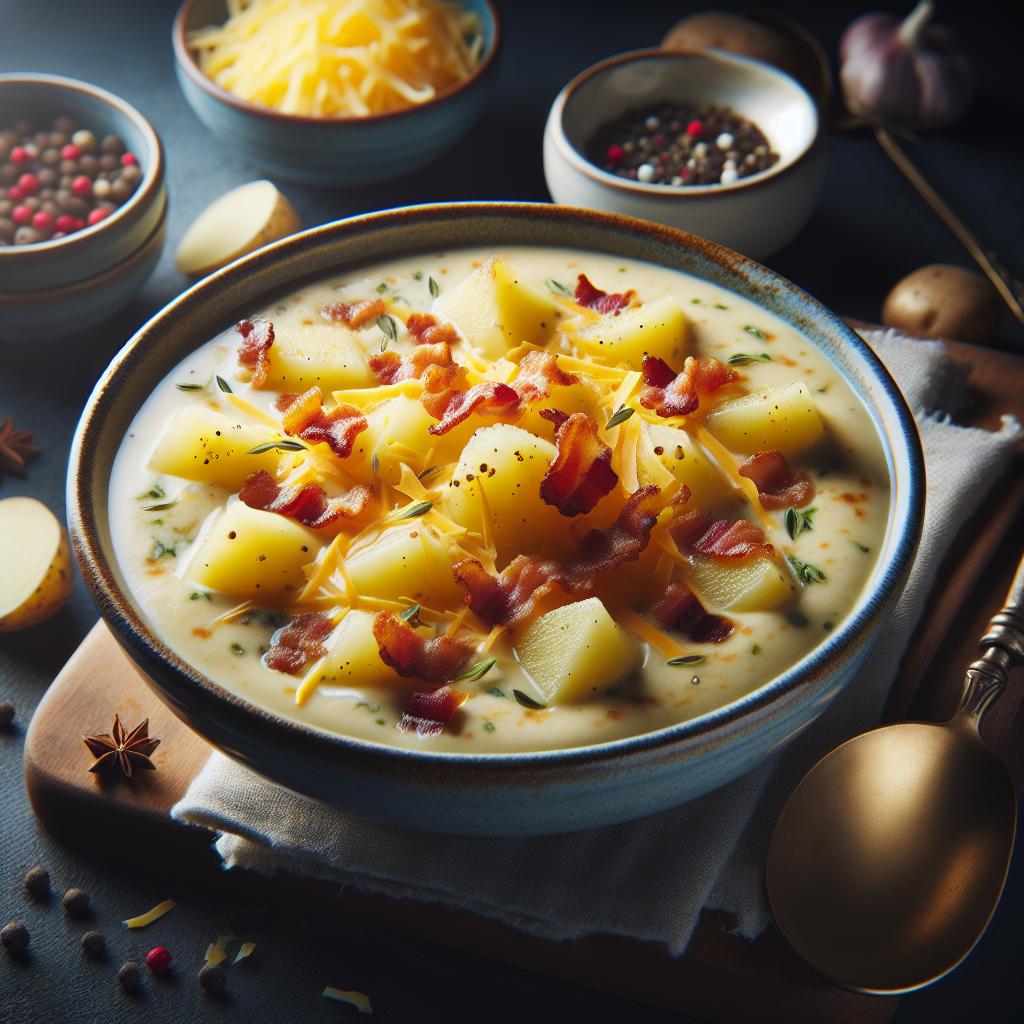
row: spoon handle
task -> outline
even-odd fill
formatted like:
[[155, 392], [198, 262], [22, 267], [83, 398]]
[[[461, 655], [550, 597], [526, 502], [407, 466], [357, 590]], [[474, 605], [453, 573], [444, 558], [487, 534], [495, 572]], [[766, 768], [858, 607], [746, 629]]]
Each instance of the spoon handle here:
[[969, 720], [977, 729], [984, 713], [1006, 686], [1009, 670], [1024, 663], [1024, 557], [1022, 557], [1009, 590], [1004, 606], [991, 620], [987, 631], [980, 643], [983, 652], [980, 658], [971, 663], [967, 670], [957, 716]]

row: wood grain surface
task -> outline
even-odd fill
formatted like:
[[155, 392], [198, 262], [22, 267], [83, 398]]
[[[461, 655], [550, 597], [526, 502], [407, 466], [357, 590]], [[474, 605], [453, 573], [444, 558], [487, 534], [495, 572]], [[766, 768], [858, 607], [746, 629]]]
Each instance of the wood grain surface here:
[[[130, 828], [136, 857], [141, 852], [172, 871], [206, 874], [219, 872], [207, 832], [172, 823], [168, 812], [205, 761], [210, 748], [158, 701], [102, 623], [97, 624], [47, 692], [34, 717], [25, 742], [25, 780], [36, 815], [49, 831], [81, 846], [111, 852], [104, 836], [113, 828]], [[898, 1001], [852, 994], [833, 987], [810, 972], [771, 930], [751, 944], [727, 934], [728, 916], [706, 911], [686, 956], [674, 960], [659, 946], [600, 935], [572, 943], [549, 943], [471, 914], [408, 901], [396, 901], [283, 874], [275, 879], [275, 886], [309, 905], [532, 970], [710, 1020], [847, 1024], [880, 1024], [890, 1018]], [[1024, 461], [1020, 455], [951, 548], [931, 602], [902, 665], [886, 713], [887, 720], [942, 718], [955, 707], [965, 665], [971, 660], [988, 619], [1000, 605], [1022, 545], [1021, 514], [1024, 507]], [[971, 402], [960, 421], [994, 427], [1000, 413], [1011, 411], [1024, 418], [1024, 358], [952, 344], [953, 357], [971, 364]], [[81, 740], [82, 733], [109, 732], [114, 708], [129, 727], [148, 716], [151, 734], [163, 740], [153, 757], [159, 769], [128, 781], [106, 781], [88, 773], [90, 757]], [[1012, 685], [985, 721], [987, 739], [1007, 758], [1019, 781], [1024, 775], [1024, 687]], [[267, 883], [240, 873], [237, 882], [257, 888]]]

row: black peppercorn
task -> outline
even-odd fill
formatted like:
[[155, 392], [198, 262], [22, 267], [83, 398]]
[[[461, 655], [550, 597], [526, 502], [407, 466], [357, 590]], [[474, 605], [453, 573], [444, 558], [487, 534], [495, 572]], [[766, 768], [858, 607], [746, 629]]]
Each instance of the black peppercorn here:
[[19, 921], [10, 921], [0, 931], [0, 940], [9, 953], [16, 954], [22, 953], [29, 946], [29, 933], [23, 924]]
[[94, 959], [101, 959], [105, 953], [105, 939], [101, 932], [91, 930], [84, 933], [82, 937], [81, 942], [84, 952], [90, 957]]
[[226, 988], [227, 975], [225, 969], [219, 964], [206, 963], [198, 972], [198, 981], [203, 990], [209, 994], [219, 994]]
[[73, 918], [82, 919], [89, 915], [89, 896], [84, 890], [77, 888], [72, 888], [67, 891], [63, 898], [63, 906], [68, 915]]
[[138, 964], [132, 961], [128, 961], [122, 965], [118, 972], [118, 980], [122, 988], [128, 992], [134, 992], [139, 988], [142, 976], [141, 970]]
[[29, 895], [36, 900], [46, 898], [50, 892], [50, 876], [48, 871], [40, 865], [31, 867], [24, 877], [24, 885]]
[[13, 723], [15, 716], [15, 707], [9, 702], [3, 700], [0, 704], [0, 729], [8, 729]]

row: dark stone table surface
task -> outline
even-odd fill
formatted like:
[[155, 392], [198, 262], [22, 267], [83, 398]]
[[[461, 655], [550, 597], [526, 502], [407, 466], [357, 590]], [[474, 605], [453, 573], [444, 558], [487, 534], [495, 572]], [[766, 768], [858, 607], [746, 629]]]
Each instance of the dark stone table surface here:
[[[187, 970], [134, 1003], [117, 991], [113, 968], [132, 948], [118, 922], [174, 892], [179, 905], [160, 930], [168, 946], [194, 961], [228, 923], [236, 905], [230, 893], [164, 878], [131, 855], [131, 836], [110, 835], [111, 860], [83, 856], [40, 831], [24, 796], [20, 755], [24, 730], [35, 703], [97, 616], [80, 580], [69, 603], [54, 619], [25, 633], [0, 636], [0, 697], [17, 705], [17, 728], [0, 736], [0, 918], [22, 917], [31, 930], [33, 955], [23, 966], [0, 954], [0, 1024], [209, 1020], [257, 1022], [353, 1020], [356, 1013], [319, 997], [325, 983], [370, 991], [381, 1021], [566, 1019], [649, 1022], [677, 1019], [664, 1012], [376, 930], [337, 922], [278, 906], [250, 929], [262, 952], [261, 964], [220, 1003], [204, 998]], [[166, 0], [0, 0], [0, 70], [57, 72], [96, 83], [125, 97], [150, 117], [166, 144], [170, 197], [169, 244], [156, 273], [127, 310], [101, 329], [58, 343], [0, 347], [0, 414], [36, 431], [43, 452], [26, 479], [0, 478], [0, 497], [30, 493], [63, 513], [66, 454], [80, 409], [101, 369], [137, 326], [186, 285], [173, 265], [173, 250], [192, 217], [218, 194], [263, 174], [209, 135], [187, 108], [174, 79], [169, 33], [175, 4]], [[286, 186], [307, 225], [387, 206], [434, 200], [487, 199], [548, 200], [539, 153], [545, 113], [560, 86], [579, 70], [610, 53], [653, 44], [676, 17], [701, 8], [675, 3], [550, 2], [498, 0], [506, 33], [498, 95], [482, 122], [440, 164], [381, 187], [337, 191]], [[804, 232], [769, 264], [842, 313], [873, 320], [890, 285], [918, 265], [939, 261], [969, 265], [965, 254], [865, 133], [832, 133], [822, 201]], [[1024, 111], [1020, 78], [1020, 17], [1011, 3], [939, 4], [977, 62], [978, 99], [957, 129], [927, 137], [912, 149], [914, 158], [964, 216], [1018, 267], [1024, 267], [1024, 187], [1019, 144]], [[896, 1019], [900, 1023], [952, 1020], [1005, 1021], [1024, 1019], [1017, 932], [1024, 917], [1024, 864], [1017, 863], [991, 930], [962, 968], [933, 988], [902, 1000]], [[21, 891], [21, 873], [36, 861], [48, 865], [59, 887], [80, 886], [90, 891], [115, 962], [97, 966], [85, 960], [59, 906], [28, 907]], [[778, 10], [805, 23], [834, 55], [842, 28], [860, 10], [856, 4], [779, 3]], [[1024, 350], [1024, 332], [1006, 316], [1001, 343]], [[16, 114], [0, 110], [0, 124]]]

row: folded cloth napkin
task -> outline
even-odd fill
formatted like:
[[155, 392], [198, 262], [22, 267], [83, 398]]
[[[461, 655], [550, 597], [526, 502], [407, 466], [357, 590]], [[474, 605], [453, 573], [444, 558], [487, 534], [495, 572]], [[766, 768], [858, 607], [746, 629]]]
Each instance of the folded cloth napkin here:
[[964, 380], [940, 343], [912, 340], [892, 332], [872, 331], [864, 334], [897, 381], [918, 419], [929, 482], [923, 538], [910, 580], [887, 629], [856, 680], [806, 732], [780, 754], [738, 780], [688, 804], [639, 821], [565, 836], [513, 839], [430, 836], [358, 820], [264, 780], [215, 752], [172, 812], [178, 820], [217, 831], [216, 848], [226, 868], [241, 866], [269, 874], [280, 869], [316, 876], [377, 893], [467, 909], [549, 939], [567, 939], [605, 932], [664, 943], [674, 955], [685, 950], [703, 906], [730, 911], [737, 917], [739, 934], [753, 939], [769, 921], [761, 878], [772, 822], [803, 771], [845, 738], [877, 723], [897, 667], [949, 544], [1002, 470], [1020, 438], [1021, 426], [1008, 416], [997, 433], [955, 426], [936, 408], [952, 409]]

